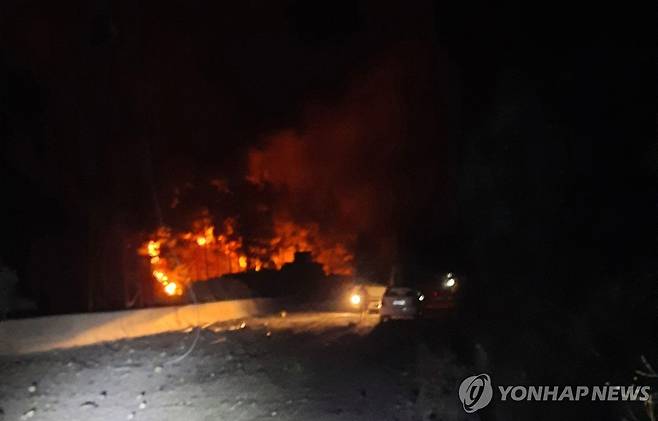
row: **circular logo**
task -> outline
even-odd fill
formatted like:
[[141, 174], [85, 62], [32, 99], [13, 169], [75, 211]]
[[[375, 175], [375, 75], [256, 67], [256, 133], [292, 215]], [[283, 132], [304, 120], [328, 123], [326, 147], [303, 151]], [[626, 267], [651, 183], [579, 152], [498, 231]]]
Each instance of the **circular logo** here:
[[464, 411], [468, 413], [472, 413], [487, 406], [491, 401], [493, 394], [490, 377], [486, 374], [479, 374], [481, 375], [471, 376], [463, 380], [459, 388], [459, 396], [462, 403]]

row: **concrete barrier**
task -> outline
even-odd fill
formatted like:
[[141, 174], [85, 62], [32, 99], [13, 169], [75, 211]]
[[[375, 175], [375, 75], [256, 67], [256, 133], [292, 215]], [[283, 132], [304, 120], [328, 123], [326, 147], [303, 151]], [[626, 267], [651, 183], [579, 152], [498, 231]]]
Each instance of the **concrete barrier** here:
[[0, 355], [15, 355], [88, 345], [104, 342], [182, 330], [196, 326], [202, 326], [218, 322], [271, 313], [278, 311], [280, 306], [274, 299], [246, 299], [190, 305], [110, 312], [66, 315], [4, 321], [0, 322]]

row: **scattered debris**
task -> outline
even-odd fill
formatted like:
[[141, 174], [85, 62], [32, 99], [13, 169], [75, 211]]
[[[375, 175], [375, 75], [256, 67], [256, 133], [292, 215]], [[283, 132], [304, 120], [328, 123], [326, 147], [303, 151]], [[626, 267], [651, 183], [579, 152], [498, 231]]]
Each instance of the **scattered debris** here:
[[21, 420], [26, 420], [32, 418], [36, 413], [36, 409], [34, 408], [32, 408], [26, 412], [21, 416]]
[[[276, 312], [267, 326], [259, 320], [246, 322], [238, 319], [223, 325], [225, 330], [230, 326], [249, 329], [239, 334], [202, 332], [201, 350], [190, 355], [190, 364], [164, 368], [166, 356], [173, 355], [178, 345], [188, 337], [179, 332], [120, 343], [138, 343], [133, 354], [125, 346], [112, 354], [95, 348], [67, 351], [57, 360], [49, 355], [28, 360], [30, 370], [14, 371], [14, 366], [0, 367], [0, 379], [6, 373], [13, 376], [10, 384], [18, 385], [17, 407], [3, 404], [5, 415], [0, 409], [0, 420], [29, 421], [50, 418], [59, 420], [109, 418], [137, 421], [141, 418], [164, 419], [171, 410], [184, 412], [186, 420], [204, 419], [210, 412], [224, 419], [238, 419], [258, 414], [262, 417], [307, 419], [309, 414], [342, 418], [383, 419], [382, 414], [391, 415], [391, 419], [438, 420], [460, 402], [446, 408], [441, 400], [437, 410], [423, 401], [428, 390], [415, 384], [415, 355], [404, 355], [403, 365], [393, 364], [388, 357], [360, 364], [375, 354], [380, 345], [397, 344], [399, 332], [391, 329], [375, 332], [379, 335], [359, 336], [345, 329], [345, 318], [329, 319], [324, 314], [301, 320], [297, 315], [281, 320]], [[16, 393], [1, 379], [0, 393]], [[55, 368], [46, 367], [50, 376], [44, 376], [44, 362], [56, 362]], [[35, 396], [24, 393], [35, 379], [34, 388]], [[128, 367], [125, 362], [130, 356], [135, 363]], [[455, 401], [452, 390], [447, 398]], [[223, 343], [219, 348], [208, 344]], [[439, 380], [444, 381], [446, 376], [435, 376]], [[83, 374], [76, 380], [75, 371]], [[447, 383], [452, 386], [455, 382], [448, 378]], [[206, 399], [212, 395], [221, 400]], [[70, 360], [72, 369], [65, 368]], [[276, 328], [277, 338], [272, 335]]]

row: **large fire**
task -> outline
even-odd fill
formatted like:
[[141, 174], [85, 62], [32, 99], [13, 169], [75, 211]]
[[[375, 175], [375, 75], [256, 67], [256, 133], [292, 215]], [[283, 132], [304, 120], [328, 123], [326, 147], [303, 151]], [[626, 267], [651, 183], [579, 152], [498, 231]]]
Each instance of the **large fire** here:
[[299, 251], [310, 251], [316, 261], [322, 265], [325, 273], [330, 274], [351, 275], [353, 271], [353, 256], [347, 246], [355, 241], [352, 237], [346, 238], [341, 241], [325, 239], [319, 231], [317, 224], [309, 224], [306, 228], [292, 222], [277, 218], [274, 222], [275, 237], [270, 242], [269, 255], [277, 269], [287, 263], [293, 261], [295, 253]]
[[293, 222], [275, 219], [273, 228], [274, 236], [270, 240], [247, 246], [237, 231], [235, 219], [229, 218], [224, 220], [222, 226], [214, 226], [209, 217], [204, 217], [194, 223], [189, 231], [177, 232], [165, 227], [159, 228], [139, 250], [139, 254], [149, 258], [153, 277], [160, 284], [167, 295], [181, 295], [183, 286], [194, 280], [204, 280], [216, 278], [225, 274], [264, 269], [279, 269], [285, 264], [293, 261], [295, 253], [301, 251], [309, 251], [316, 261], [322, 265], [326, 274], [350, 275], [353, 271], [353, 256], [349, 249], [353, 238], [345, 238], [345, 243], [323, 239], [316, 225], [301, 226]]

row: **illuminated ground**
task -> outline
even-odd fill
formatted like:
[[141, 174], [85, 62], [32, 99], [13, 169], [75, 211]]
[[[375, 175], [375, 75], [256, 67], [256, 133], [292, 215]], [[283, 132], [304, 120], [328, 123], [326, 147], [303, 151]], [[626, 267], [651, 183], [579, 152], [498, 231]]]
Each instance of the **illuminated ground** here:
[[[350, 313], [304, 313], [242, 321], [210, 326], [201, 331], [195, 349], [180, 362], [172, 362], [187, 350], [196, 337], [196, 332], [175, 333], [26, 357], [0, 358], [0, 419], [66, 420], [242, 420], [271, 419], [294, 420], [381, 420], [466, 419], [455, 394], [456, 386], [468, 371], [460, 367], [449, 350], [426, 345], [427, 329], [423, 330], [413, 323], [388, 323], [380, 326], [378, 317], [370, 316], [364, 320]], [[428, 334], [440, 337], [441, 333], [432, 328]]]

